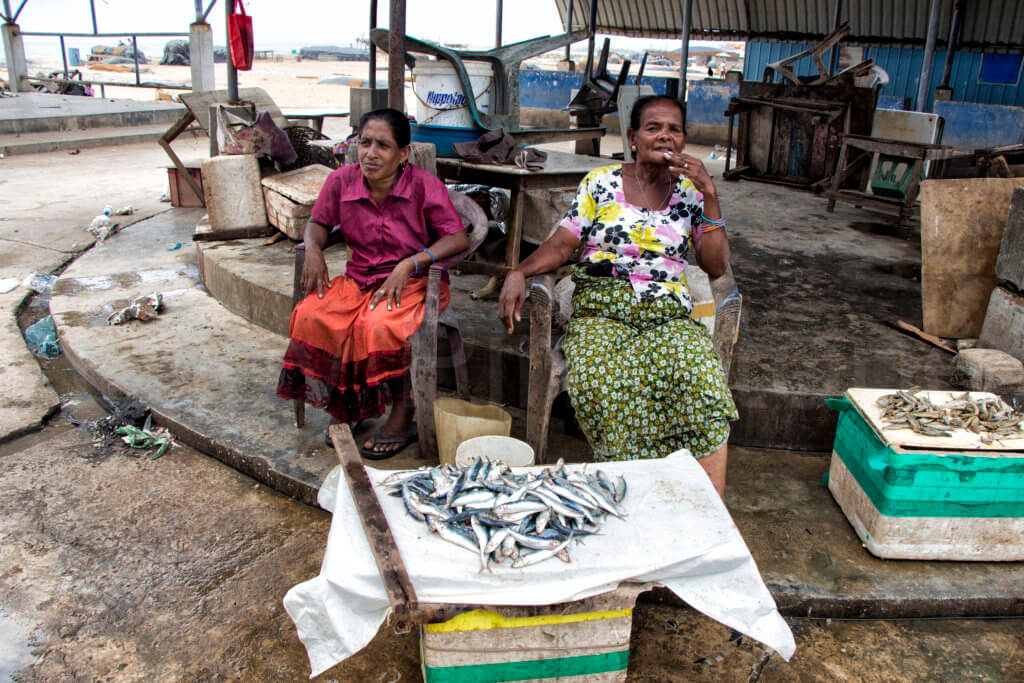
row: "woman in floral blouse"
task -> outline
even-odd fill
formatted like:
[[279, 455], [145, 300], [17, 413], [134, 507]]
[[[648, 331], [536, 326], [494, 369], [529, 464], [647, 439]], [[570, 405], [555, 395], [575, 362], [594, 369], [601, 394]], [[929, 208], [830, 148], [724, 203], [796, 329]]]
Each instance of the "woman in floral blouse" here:
[[578, 420], [599, 461], [662, 457], [686, 447], [698, 458], [720, 494], [724, 494], [729, 422], [739, 418], [710, 337], [704, 326], [690, 317], [694, 305], [684, 277], [688, 245], [693, 244], [699, 266], [713, 278], [725, 273], [729, 263], [729, 248], [716, 188], [700, 160], [682, 153], [685, 137], [683, 108], [675, 99], [655, 95], [636, 101], [627, 135], [636, 163], [594, 169], [580, 184], [575, 200], [553, 236], [506, 277], [498, 312], [509, 332], [521, 315], [528, 276], [556, 269], [578, 251], [580, 261], [573, 266], [573, 312], [563, 346], [569, 364], [568, 387]]

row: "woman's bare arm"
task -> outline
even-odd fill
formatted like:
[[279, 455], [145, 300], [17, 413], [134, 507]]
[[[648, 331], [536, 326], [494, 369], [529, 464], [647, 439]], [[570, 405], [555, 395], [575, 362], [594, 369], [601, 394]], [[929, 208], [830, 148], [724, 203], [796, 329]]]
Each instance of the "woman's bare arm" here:
[[567, 262], [575, 250], [579, 248], [582, 241], [565, 228], [558, 228], [552, 236], [547, 240], [532, 254], [515, 268], [506, 276], [499, 300], [499, 317], [510, 335], [513, 331], [515, 322], [521, 320], [521, 309], [526, 296], [525, 278], [535, 274], [549, 272]]
[[329, 288], [330, 279], [323, 254], [323, 249], [328, 242], [329, 228], [311, 219], [307, 223], [304, 234], [305, 255], [301, 283], [303, 294], [308, 296], [315, 288], [319, 297], [323, 297], [324, 289]]

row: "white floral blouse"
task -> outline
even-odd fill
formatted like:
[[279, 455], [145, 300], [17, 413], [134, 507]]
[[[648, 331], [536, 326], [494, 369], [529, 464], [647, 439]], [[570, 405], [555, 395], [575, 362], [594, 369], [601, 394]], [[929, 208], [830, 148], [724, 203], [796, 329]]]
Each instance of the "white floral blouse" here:
[[675, 296], [688, 310], [692, 312], [693, 302], [685, 281], [686, 256], [693, 228], [702, 222], [703, 196], [688, 178], [680, 177], [674, 186], [666, 208], [660, 212], [629, 204], [625, 199], [622, 168], [620, 164], [592, 170], [580, 183], [576, 197], [560, 224], [584, 243], [580, 263], [598, 264], [603, 261], [610, 261], [614, 276], [629, 279], [640, 302], [648, 302], [665, 295]]

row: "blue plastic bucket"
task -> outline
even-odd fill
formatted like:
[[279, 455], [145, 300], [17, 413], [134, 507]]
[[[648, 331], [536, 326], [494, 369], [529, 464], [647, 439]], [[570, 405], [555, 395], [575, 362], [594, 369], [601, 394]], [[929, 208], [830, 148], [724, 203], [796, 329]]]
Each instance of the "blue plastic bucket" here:
[[482, 129], [439, 126], [419, 125], [413, 124], [411, 140], [415, 142], [433, 143], [436, 148], [436, 156], [441, 157], [459, 157], [452, 145], [459, 142], [471, 142], [476, 140], [487, 131]]

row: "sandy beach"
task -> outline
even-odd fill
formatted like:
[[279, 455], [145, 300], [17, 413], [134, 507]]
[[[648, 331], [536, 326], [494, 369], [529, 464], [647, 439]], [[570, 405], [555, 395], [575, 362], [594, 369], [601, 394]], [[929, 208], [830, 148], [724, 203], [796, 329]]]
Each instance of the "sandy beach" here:
[[[310, 109], [348, 111], [350, 87], [364, 87], [368, 82], [369, 62], [352, 62], [299, 60], [295, 54], [276, 54], [274, 59], [256, 60], [252, 70], [238, 72], [239, 87], [262, 87], [282, 109]], [[141, 81], [174, 84], [187, 84], [192, 76], [188, 66], [164, 66], [151, 59], [149, 64], [142, 65]], [[181, 91], [131, 87], [105, 86], [105, 94], [108, 98], [150, 101], [175, 95]], [[92, 81], [134, 83], [135, 77], [132, 64], [125, 64], [125, 71], [110, 71], [85, 65], [77, 67], [85, 80]], [[58, 54], [52, 57], [38, 56], [29, 59], [30, 75], [45, 74], [64, 69]], [[351, 131], [348, 119], [325, 119], [324, 132], [331, 137], [344, 137]], [[528, 61], [541, 68], [553, 70], [556, 62], [563, 57], [560, 53], [552, 53]], [[408, 112], [415, 113], [415, 99], [410, 73], [406, 71], [406, 99]], [[216, 64], [215, 79], [218, 88], [227, 88], [227, 72], [224, 64]], [[387, 59], [383, 56], [377, 56], [378, 82], [382, 84], [387, 80]], [[655, 69], [649, 66], [644, 72], [651, 76], [673, 76], [679, 74], [669, 69]], [[324, 83], [324, 79], [335, 79], [345, 83]], [[620, 150], [617, 137], [615, 141], [616, 152]]]

